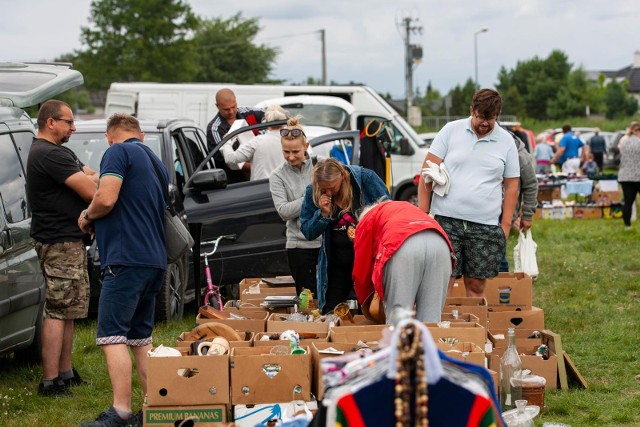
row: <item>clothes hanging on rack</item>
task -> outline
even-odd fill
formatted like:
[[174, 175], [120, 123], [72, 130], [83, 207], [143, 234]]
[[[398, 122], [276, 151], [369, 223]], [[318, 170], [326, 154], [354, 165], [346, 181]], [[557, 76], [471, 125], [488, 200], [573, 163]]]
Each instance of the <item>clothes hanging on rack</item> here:
[[[424, 349], [424, 361], [427, 383], [428, 405], [427, 417], [430, 426], [503, 426], [498, 401], [491, 376], [486, 369], [448, 357], [437, 349], [426, 326], [410, 318], [401, 322], [394, 332], [391, 345], [368, 356], [349, 355], [321, 360], [321, 365], [329, 388], [325, 390], [325, 398], [311, 424], [312, 427], [337, 426], [347, 427], [386, 426], [395, 426], [397, 421], [397, 410], [394, 404], [396, 393], [396, 346], [400, 329], [412, 324], [420, 332]], [[416, 414], [415, 401], [404, 407]]]

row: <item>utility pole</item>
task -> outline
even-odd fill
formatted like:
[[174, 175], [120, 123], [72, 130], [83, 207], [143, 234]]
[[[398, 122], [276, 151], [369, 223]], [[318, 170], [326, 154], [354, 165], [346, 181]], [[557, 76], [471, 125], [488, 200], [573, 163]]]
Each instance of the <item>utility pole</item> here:
[[321, 48], [322, 70], [322, 76], [321, 81], [323, 86], [328, 84], [327, 83], [327, 79], [326, 58], [326, 50], [325, 33], [325, 29], [321, 29], [320, 31], [321, 41]]
[[410, 37], [412, 33], [417, 34], [415, 33], [422, 34], [422, 26], [419, 25], [417, 18], [406, 17], [401, 21], [404, 28], [403, 39], [405, 46], [405, 78], [406, 106], [407, 116], [409, 116], [409, 112], [413, 104], [413, 71], [414, 65], [420, 63], [422, 56], [422, 47], [411, 43]]

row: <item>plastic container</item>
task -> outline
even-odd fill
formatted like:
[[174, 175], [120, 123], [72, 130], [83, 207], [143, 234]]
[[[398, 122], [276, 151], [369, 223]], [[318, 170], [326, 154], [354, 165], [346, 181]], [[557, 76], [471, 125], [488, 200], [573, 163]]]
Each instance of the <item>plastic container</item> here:
[[534, 427], [534, 419], [540, 411], [539, 407], [535, 405], [527, 405], [528, 401], [520, 399], [515, 402], [516, 409], [514, 409], [507, 411], [502, 414], [506, 425], [509, 427]]

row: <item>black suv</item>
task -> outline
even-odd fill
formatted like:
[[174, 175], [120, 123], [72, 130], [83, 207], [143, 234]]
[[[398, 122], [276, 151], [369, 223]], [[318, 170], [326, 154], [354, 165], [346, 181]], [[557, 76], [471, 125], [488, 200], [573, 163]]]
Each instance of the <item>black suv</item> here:
[[[140, 120], [145, 137], [144, 142], [161, 158], [170, 175], [169, 192], [177, 209], [183, 213], [196, 242], [192, 252], [179, 262], [170, 266], [165, 285], [157, 301], [156, 320], [168, 320], [182, 317], [185, 302], [195, 299], [200, 303], [200, 290], [203, 284], [203, 262], [193, 263], [193, 259], [200, 260], [200, 253], [211, 250], [213, 240], [220, 235], [236, 235], [235, 240], [223, 240], [210, 263], [214, 283], [221, 285], [234, 284], [247, 277], [264, 277], [289, 274], [285, 245], [286, 241], [285, 224], [275, 210], [267, 179], [227, 184], [226, 173], [217, 167], [212, 158], [222, 145], [243, 131], [266, 129], [271, 123], [253, 125], [230, 133], [213, 152], [208, 153], [205, 133], [193, 121], [186, 119]], [[104, 134], [106, 127], [106, 120], [76, 121], [76, 131], [66, 146], [72, 149], [85, 164], [98, 172], [101, 158], [108, 146]], [[310, 144], [315, 145], [349, 140], [356, 148], [353, 152], [358, 153], [359, 141], [357, 131], [333, 133], [316, 138]], [[92, 284], [91, 289], [94, 309], [100, 286], [98, 269], [99, 257], [94, 245], [90, 250]], [[358, 163], [357, 155], [352, 161]]]
[[82, 84], [83, 78], [79, 72], [71, 69], [69, 65], [0, 63], [0, 354], [14, 351], [20, 360], [39, 361], [41, 354], [40, 336], [44, 302], [44, 280], [30, 234], [31, 214], [26, 196], [26, 168], [28, 152], [36, 131], [31, 119], [22, 109], [43, 102], [70, 88]]

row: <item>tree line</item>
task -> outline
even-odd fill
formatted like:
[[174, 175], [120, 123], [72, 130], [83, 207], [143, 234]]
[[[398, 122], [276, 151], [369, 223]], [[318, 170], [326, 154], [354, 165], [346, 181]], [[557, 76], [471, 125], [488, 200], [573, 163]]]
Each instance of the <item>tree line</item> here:
[[[189, 4], [183, 0], [91, 0], [89, 25], [81, 28], [81, 49], [61, 56], [55, 60], [73, 63], [85, 76], [85, 91], [75, 91], [65, 95], [73, 105], [86, 106], [89, 98], [87, 92], [106, 90], [113, 81], [185, 82], [282, 83], [269, 77], [278, 55], [278, 49], [254, 42], [260, 28], [258, 18], [244, 18], [240, 12], [228, 19], [199, 17], [194, 14]], [[504, 100], [504, 113], [541, 120], [583, 116], [590, 112], [612, 118], [634, 114], [638, 108], [637, 100], [626, 92], [626, 82], [605, 82], [603, 76], [596, 82], [590, 81], [582, 68], [574, 68], [565, 53], [555, 49], [545, 60], [537, 57], [519, 62], [513, 69], [500, 68], [496, 88], [502, 93]], [[424, 115], [467, 115], [470, 99], [477, 88], [470, 77], [463, 85], [457, 85], [444, 96], [428, 85], [424, 95], [417, 91], [414, 102], [421, 107]], [[310, 77], [306, 84], [319, 82]], [[449, 112], [445, 106], [445, 96], [448, 100]]]

